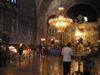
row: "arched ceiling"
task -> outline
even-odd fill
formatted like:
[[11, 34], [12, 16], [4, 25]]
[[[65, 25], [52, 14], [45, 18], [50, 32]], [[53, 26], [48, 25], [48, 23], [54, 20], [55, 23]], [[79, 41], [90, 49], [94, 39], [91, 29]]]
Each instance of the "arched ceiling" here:
[[[87, 17], [88, 18], [88, 22], [96, 22], [98, 17], [97, 14], [97, 13], [93, 7], [88, 4], [90, 3], [86, 2], [77, 3], [77, 2], [76, 0], [76, 4], [74, 0], [62, 0], [62, 5], [65, 9], [66, 12], [65, 13], [67, 16], [68, 17], [72, 19], [73, 19], [73, 21], [77, 18], [79, 14], [83, 14], [82, 15]], [[61, 5], [61, 0], [42, 0], [42, 1], [39, 12], [40, 14], [38, 15], [43, 16], [44, 13], [44, 19], [45, 17], [46, 15], [47, 17], [47, 21], [46, 21], [47, 23], [49, 19], [55, 17], [55, 16], [58, 12], [58, 9]], [[47, 26], [49, 26], [48, 24]]]
[[86, 4], [78, 4], [73, 6], [68, 10], [67, 10], [66, 14], [68, 14], [66, 15], [74, 20], [76, 19], [79, 14], [83, 14], [82, 15], [87, 17], [88, 18], [88, 22], [96, 22], [98, 17], [97, 18], [97, 13], [94, 9], [94, 8]]
[[[89, 18], [91, 18], [91, 21], [96, 21], [97, 19], [97, 15], [95, 14], [97, 14], [95, 10], [94, 9], [92, 9], [95, 8], [100, 16], [100, 0], [62, 0], [62, 5], [65, 9], [67, 16], [71, 18], [76, 19], [77, 15], [81, 13], [84, 17], [85, 16], [89, 15]], [[48, 19], [52, 18], [56, 15], [56, 11], [58, 11], [57, 8], [61, 4], [60, 1], [61, 0], [36, 0], [40, 2], [38, 3], [40, 3], [38, 7], [39, 7], [38, 10], [37, 15], [38, 13], [37, 18], [37, 34], [38, 32], [37, 37], [38, 39], [42, 37], [45, 37], [45, 34], [47, 30], [48, 22], [47, 24], [48, 20]], [[83, 6], [85, 5], [77, 5], [79, 4], [81, 3], [86, 4], [86, 3], [92, 5], [91, 6], [89, 6], [90, 5]], [[92, 6], [94, 7], [92, 8], [93, 7], [90, 7]], [[41, 36], [40, 34], [41, 32]], [[82, 10], [83, 9], [85, 10]], [[80, 11], [82, 12], [79, 12]], [[90, 22], [90, 19], [89, 20]]]
[[[42, 14], [46, 15], [44, 14], [48, 15], [50, 14], [53, 15], [55, 12], [55, 15], [58, 10], [57, 8], [61, 5], [61, 0], [40, 0], [41, 2], [39, 10], [39, 15], [44, 15]], [[93, 5], [95, 7], [97, 7], [98, 3], [96, 3], [100, 0], [93, 1], [95, 0], [62, 0], [62, 5], [65, 9], [66, 11], [71, 5], [75, 5], [77, 3], [83, 3], [81, 2], [86, 3]], [[87, 10], [89, 9], [87, 8], [86, 8]], [[74, 6], [76, 7], [78, 6]], [[86, 7], [86, 6], [85, 5], [85, 7]], [[74, 7], [73, 6], [73, 8], [74, 8]], [[77, 9], [78, 8], [76, 8], [76, 9]], [[80, 9], [80, 8], [79, 7], [79, 9]], [[91, 10], [90, 9], [90, 11], [91, 11]], [[93, 11], [94, 11], [94, 10], [93, 9]], [[51, 14], [51, 13], [52, 13], [53, 14]]]
[[58, 8], [60, 7], [61, 3], [61, 1], [59, 0], [53, 0], [49, 6], [47, 12], [46, 11], [47, 15], [54, 14], [58, 13]]

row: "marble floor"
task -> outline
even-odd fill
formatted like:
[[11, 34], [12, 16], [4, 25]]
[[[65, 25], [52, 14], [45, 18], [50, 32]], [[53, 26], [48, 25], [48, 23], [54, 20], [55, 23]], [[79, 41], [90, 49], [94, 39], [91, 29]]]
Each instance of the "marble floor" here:
[[[39, 56], [33, 56], [32, 58], [28, 59], [23, 59], [20, 65], [19, 64], [18, 62], [16, 65], [12, 63], [7, 64], [4, 66], [0, 68], [0, 75], [63, 75], [63, 65], [58, 56], [52, 55], [48, 55], [46, 56], [46, 60], [40, 58], [42, 57], [38, 55]], [[90, 58], [94, 61], [94, 67], [91, 71], [92, 75], [100, 75], [100, 58], [98, 57], [99, 58], [94, 57]], [[71, 69], [71, 73], [73, 73], [73, 72], [78, 70], [78, 65], [77, 61], [73, 60], [72, 59]], [[82, 65], [83, 63], [81, 62], [80, 70], [82, 71], [83, 69], [83, 65]]]

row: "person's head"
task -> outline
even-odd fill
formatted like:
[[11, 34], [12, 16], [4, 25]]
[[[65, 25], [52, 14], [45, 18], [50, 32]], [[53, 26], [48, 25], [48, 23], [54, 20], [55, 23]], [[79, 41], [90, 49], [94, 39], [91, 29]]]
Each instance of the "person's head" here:
[[2, 46], [2, 44], [0, 42], [0, 46]]
[[68, 44], [67, 42], [67, 46], [70, 47], [71, 45], [70, 41]]
[[19, 47], [22, 47], [23, 45], [24, 44], [20, 44]]

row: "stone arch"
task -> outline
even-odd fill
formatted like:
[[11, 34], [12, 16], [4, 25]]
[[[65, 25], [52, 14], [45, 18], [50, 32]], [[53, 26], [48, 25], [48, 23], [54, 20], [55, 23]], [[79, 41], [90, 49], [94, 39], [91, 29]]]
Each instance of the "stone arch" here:
[[56, 14], [51, 14], [53, 15], [48, 16], [46, 22], [48, 28], [49, 26], [49, 20], [56, 17]]
[[[83, 10], [87, 10], [87, 11], [88, 13], [86, 14], [91, 13], [92, 15], [94, 12], [96, 17], [94, 18], [98, 18], [99, 16], [98, 12], [97, 11], [94, 6], [93, 6], [88, 3], [84, 2], [79, 2], [81, 3], [76, 3], [70, 6], [65, 10], [65, 15], [66, 13], [69, 18], [68, 12], [74, 8], [74, 10], [76, 6], [77, 8], [79, 5], [82, 6], [80, 5], [84, 6], [82, 5], [87, 6], [87, 8]], [[89, 12], [88, 11], [91, 11], [87, 9], [89, 9], [90, 8], [93, 12], [93, 13]], [[78, 13], [78, 15], [79, 15], [79, 14]], [[96, 20], [97, 22], [97, 19]]]

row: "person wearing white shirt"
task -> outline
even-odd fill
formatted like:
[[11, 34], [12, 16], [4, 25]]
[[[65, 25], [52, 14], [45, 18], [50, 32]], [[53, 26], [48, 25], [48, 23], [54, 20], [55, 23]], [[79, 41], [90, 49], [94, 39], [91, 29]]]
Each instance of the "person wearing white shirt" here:
[[70, 71], [71, 61], [71, 55], [73, 55], [73, 52], [71, 48], [70, 49], [71, 43], [67, 43], [67, 47], [62, 48], [62, 50], [61, 54], [63, 55], [63, 65], [64, 75], [70, 75]]

